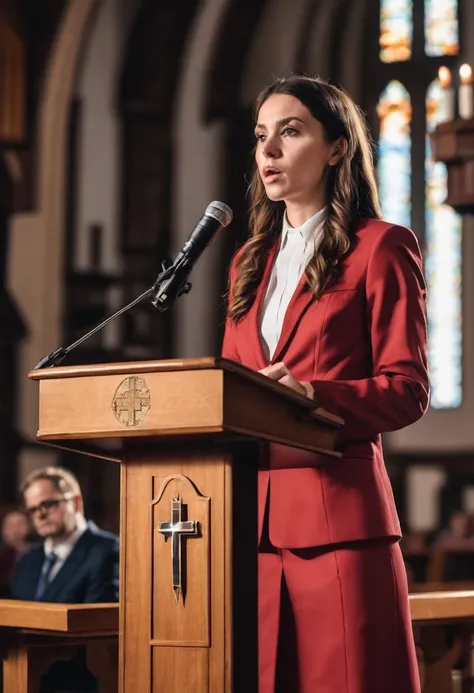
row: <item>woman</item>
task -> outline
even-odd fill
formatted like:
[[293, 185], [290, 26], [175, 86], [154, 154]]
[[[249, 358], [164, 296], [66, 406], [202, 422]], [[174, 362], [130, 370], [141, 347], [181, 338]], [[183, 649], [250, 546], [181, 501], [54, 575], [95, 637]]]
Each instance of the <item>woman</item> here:
[[371, 149], [362, 115], [345, 92], [319, 79], [296, 76], [276, 81], [258, 97], [255, 107], [255, 169], [250, 186], [250, 237], [234, 258], [231, 269], [230, 299], [222, 354], [315, 399], [325, 409], [342, 417], [346, 422], [339, 440], [340, 460], [276, 445], [270, 446], [269, 457], [259, 474], [259, 693], [413, 693], [420, 690], [408, 603], [406, 576], [398, 543], [401, 533], [390, 483], [384, 464], [380, 434], [409, 425], [422, 416], [428, 404], [425, 290], [419, 246], [411, 230], [381, 220]]

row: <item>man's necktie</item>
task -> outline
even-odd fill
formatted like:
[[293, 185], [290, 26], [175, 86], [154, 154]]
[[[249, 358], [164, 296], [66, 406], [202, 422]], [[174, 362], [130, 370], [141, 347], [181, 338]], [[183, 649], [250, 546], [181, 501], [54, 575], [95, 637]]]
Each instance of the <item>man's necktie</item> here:
[[36, 591], [35, 598], [37, 600], [41, 600], [49, 584], [51, 578], [51, 574], [52, 570], [58, 559], [57, 555], [53, 552], [46, 556], [42, 567], [41, 572]]

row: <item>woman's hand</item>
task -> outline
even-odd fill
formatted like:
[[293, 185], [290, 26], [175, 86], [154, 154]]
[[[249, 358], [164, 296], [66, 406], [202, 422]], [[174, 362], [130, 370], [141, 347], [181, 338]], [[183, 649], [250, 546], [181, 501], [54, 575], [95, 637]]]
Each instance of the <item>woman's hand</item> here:
[[292, 389], [298, 393], [311, 398], [313, 397], [312, 389], [309, 383], [305, 385], [294, 378], [286, 366], [283, 362], [278, 362], [280, 363], [273, 364], [259, 371], [262, 374]]

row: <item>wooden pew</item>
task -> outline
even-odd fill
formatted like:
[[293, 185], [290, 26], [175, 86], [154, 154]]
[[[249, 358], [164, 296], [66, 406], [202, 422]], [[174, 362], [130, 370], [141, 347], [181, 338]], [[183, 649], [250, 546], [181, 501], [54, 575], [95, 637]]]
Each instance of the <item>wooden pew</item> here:
[[474, 643], [474, 589], [464, 591], [446, 591], [410, 594], [410, 606], [418, 658], [423, 693], [457, 693], [453, 680], [453, 670], [462, 670], [463, 678], [472, 673], [472, 662]]
[[40, 680], [54, 662], [70, 659], [77, 652], [79, 647], [85, 647], [87, 668], [98, 679], [101, 693], [118, 693], [118, 604], [63, 604], [6, 600], [0, 600], [0, 648], [3, 666], [3, 693], [38, 693]]
[[[3, 693], [37, 693], [41, 676], [47, 671], [53, 662], [73, 656], [79, 646], [87, 647], [87, 665], [92, 674], [98, 678], [101, 693], [118, 693], [117, 671], [118, 609], [118, 604], [76, 605], [0, 600], [0, 646], [3, 663]], [[410, 607], [418, 653], [423, 693], [454, 693], [451, 681], [452, 671], [460, 662], [468, 660], [470, 639], [474, 640], [474, 590], [410, 594]]]

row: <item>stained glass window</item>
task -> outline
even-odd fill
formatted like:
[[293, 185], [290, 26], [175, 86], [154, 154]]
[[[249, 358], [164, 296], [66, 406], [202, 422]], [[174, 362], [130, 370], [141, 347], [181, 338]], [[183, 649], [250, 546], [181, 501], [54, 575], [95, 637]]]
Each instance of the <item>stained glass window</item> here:
[[[431, 406], [438, 408], [452, 408], [460, 405], [462, 400], [462, 219], [452, 208], [444, 204], [447, 191], [447, 171], [444, 165], [431, 159], [430, 143], [425, 131], [431, 132], [443, 116], [446, 101], [441, 98], [441, 87], [435, 79], [425, 95], [425, 85], [435, 78], [440, 63], [432, 58], [443, 56], [443, 63], [453, 72], [459, 52], [459, 0], [386, 0], [380, 0], [380, 25], [379, 44], [381, 72], [389, 83], [381, 95], [377, 106], [380, 128], [380, 142], [378, 162], [379, 195], [386, 220], [411, 226], [413, 216], [417, 227], [415, 231], [423, 241], [425, 265], [428, 288], [429, 363], [432, 388]], [[386, 65], [409, 60], [411, 64], [409, 92], [400, 81], [389, 81], [397, 78], [397, 67]], [[426, 124], [421, 117], [411, 120], [412, 107], [420, 116], [426, 108]], [[424, 37], [422, 46], [413, 46], [417, 36]], [[425, 136], [426, 140], [425, 152], [419, 145]], [[412, 181], [412, 164], [417, 174]], [[412, 139], [417, 143], [412, 152]], [[413, 197], [412, 189], [418, 192]]]
[[405, 61], [411, 59], [412, 49], [413, 21], [412, 16], [412, 0], [381, 0], [380, 9], [380, 57], [382, 61], [387, 63]]
[[[450, 206], [443, 203], [447, 190], [447, 175], [446, 166], [440, 162], [434, 162], [431, 157], [429, 138], [427, 136], [425, 171], [426, 216], [425, 243], [425, 268], [428, 290], [429, 359], [431, 383], [431, 406], [438, 408], [452, 408], [460, 405], [462, 397], [462, 219]], [[443, 107], [442, 90], [438, 80], [434, 80], [428, 89], [426, 103], [428, 133], [434, 129], [438, 121], [443, 119]]]
[[384, 216], [389, 221], [410, 227], [411, 215], [411, 103], [409, 93], [400, 81], [391, 81], [383, 91], [378, 102], [377, 111], [380, 121], [380, 130], [378, 160], [377, 168], [380, 200]]
[[428, 56], [457, 55], [459, 51], [458, 0], [425, 0], [425, 51]]

